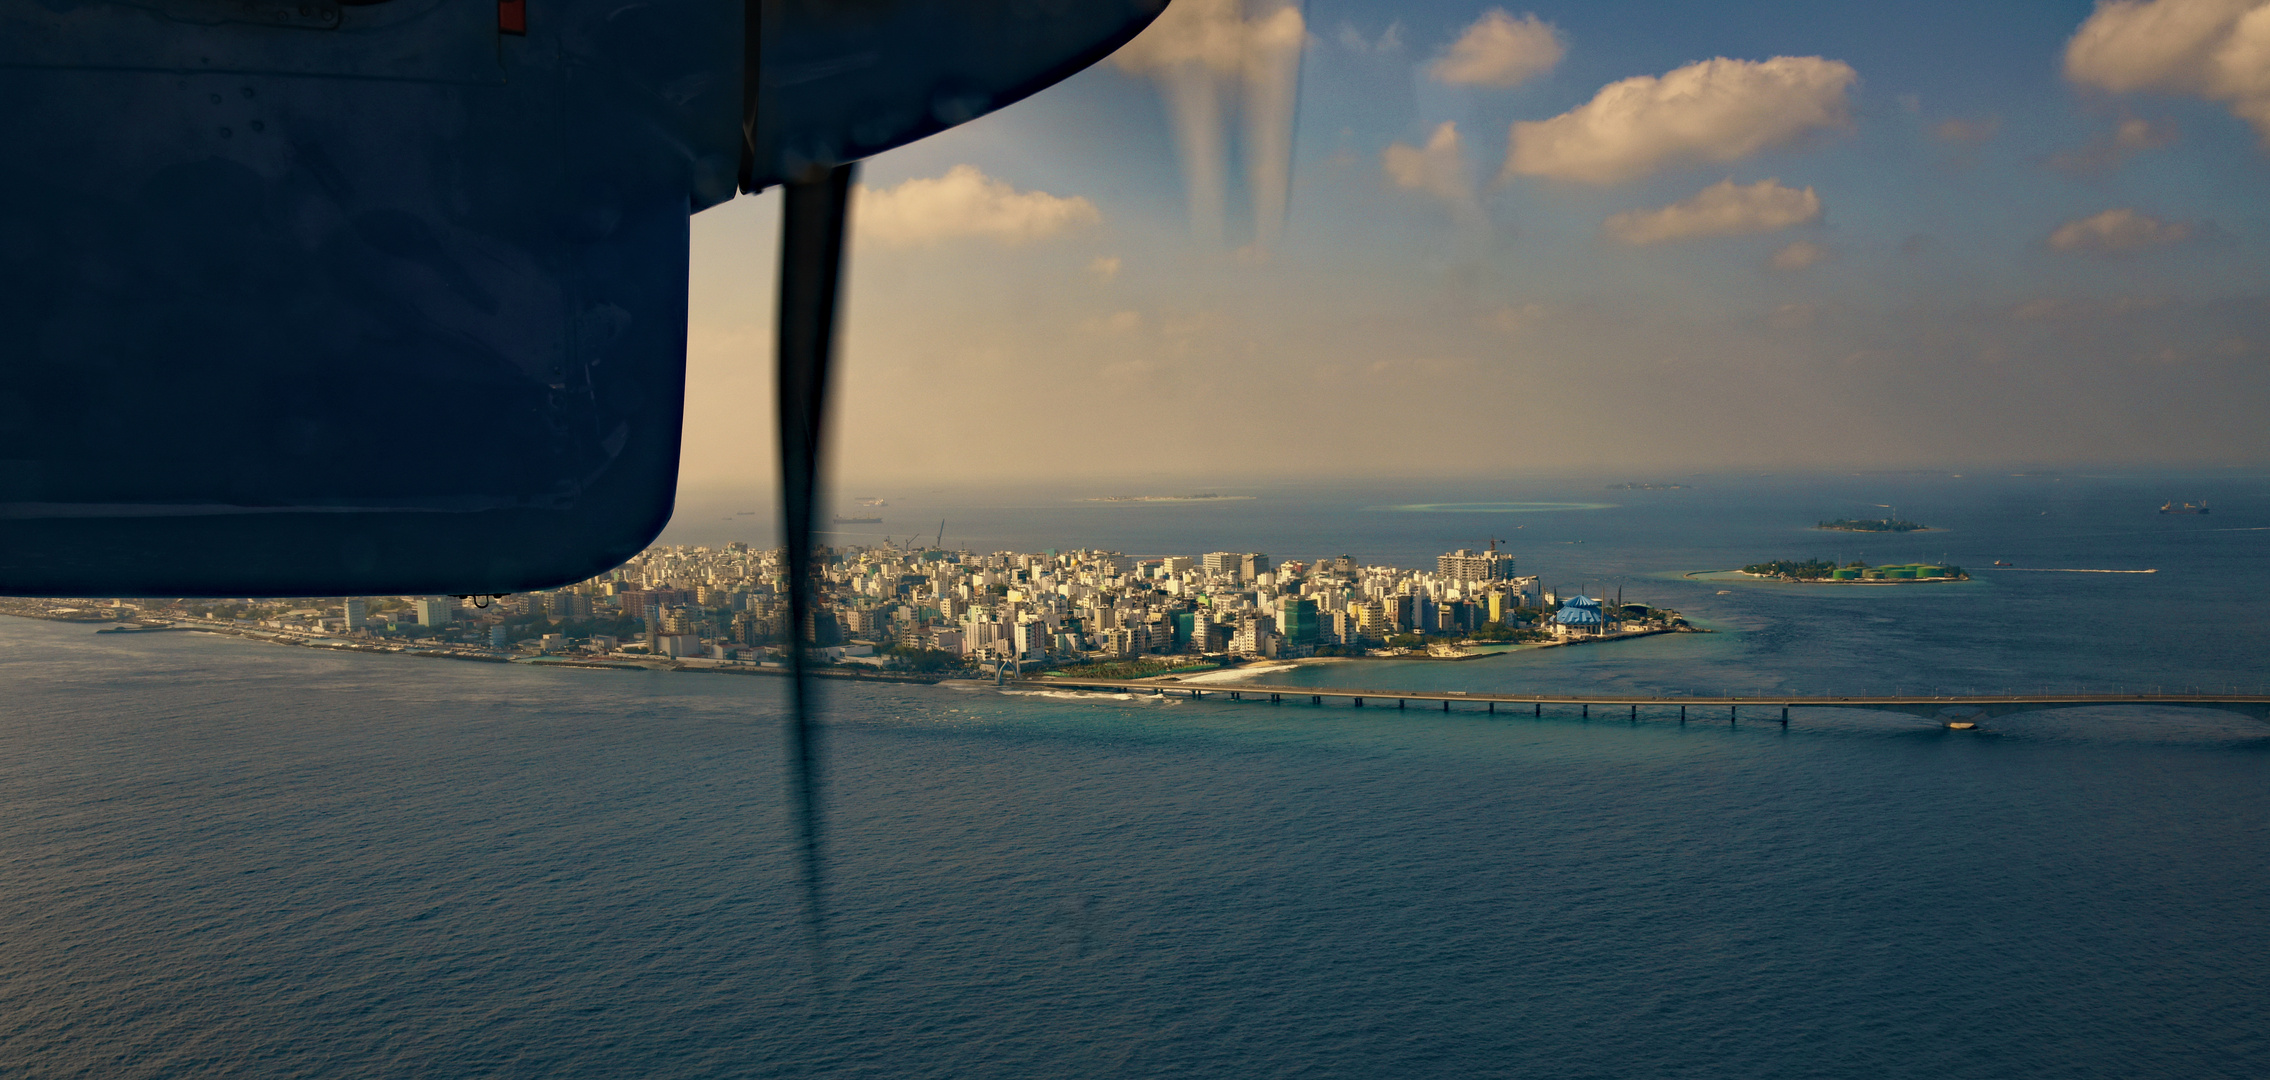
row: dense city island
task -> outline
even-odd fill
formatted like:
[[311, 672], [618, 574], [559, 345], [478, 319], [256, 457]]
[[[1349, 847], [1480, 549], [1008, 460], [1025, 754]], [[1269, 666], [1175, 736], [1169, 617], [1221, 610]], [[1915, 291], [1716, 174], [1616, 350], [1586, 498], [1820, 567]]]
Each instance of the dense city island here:
[[[1494, 549], [1443, 553], [1431, 570], [1359, 564], [1348, 556], [1277, 562], [1265, 553], [1229, 552], [1142, 558], [1098, 550], [988, 553], [874, 545], [820, 549], [820, 603], [802, 631], [820, 661], [844, 670], [926, 677], [1001, 673], [1129, 677], [1260, 660], [1374, 657], [1458, 659], [1696, 629], [1675, 610], [1548, 591], [1538, 577], [1519, 575], [1514, 555]], [[0, 614], [107, 623], [106, 632], [216, 630], [290, 644], [494, 661], [760, 670], [779, 667], [788, 633], [782, 553], [735, 542], [716, 547], [655, 546], [602, 576], [561, 589], [500, 597], [359, 597], [280, 600], [4, 600]]]

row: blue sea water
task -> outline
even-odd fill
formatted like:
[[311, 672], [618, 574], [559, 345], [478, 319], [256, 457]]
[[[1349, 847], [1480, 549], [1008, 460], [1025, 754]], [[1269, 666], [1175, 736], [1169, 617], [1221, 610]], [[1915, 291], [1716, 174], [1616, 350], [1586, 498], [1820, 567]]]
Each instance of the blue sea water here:
[[[533, 668], [314, 652], [199, 634], [92, 635], [84, 625], [0, 622], [0, 1076], [825, 1076], [2254, 1077], [2270, 1074], [2270, 725], [2220, 713], [2112, 708], [2015, 716], [1965, 734], [1879, 714], [1802, 710], [1791, 726], [1337, 708], [899, 686], [829, 686], [826, 921], [817, 945], [802, 912], [782, 808], [779, 683], [765, 678]], [[1245, 504], [1074, 504], [1054, 544], [1033, 544], [1063, 504], [1003, 505], [961, 495], [1002, 546], [1115, 546], [1144, 553], [1229, 548], [1407, 562], [1512, 531], [1526, 571], [1683, 608], [1725, 631], [1454, 664], [1340, 664], [1283, 676], [1465, 687], [1729, 689], [1753, 685], [2258, 683], [2265, 633], [2254, 607], [2270, 482], [2219, 478], [1696, 479], [1687, 491], [1606, 493], [1565, 484], [1437, 491], [1267, 492]], [[1851, 594], [1693, 584], [1679, 572], [1865, 544], [1871, 562], [1944, 546], [1979, 582]], [[1801, 528], [1899, 484], [1899, 510], [1946, 532], [1854, 541]], [[1614, 503], [1463, 523], [1392, 507], [1448, 502]], [[1996, 557], [2031, 566], [2160, 568], [2158, 575], [1999, 574]], [[2152, 515], [2167, 497], [2211, 499], [2209, 518]]]

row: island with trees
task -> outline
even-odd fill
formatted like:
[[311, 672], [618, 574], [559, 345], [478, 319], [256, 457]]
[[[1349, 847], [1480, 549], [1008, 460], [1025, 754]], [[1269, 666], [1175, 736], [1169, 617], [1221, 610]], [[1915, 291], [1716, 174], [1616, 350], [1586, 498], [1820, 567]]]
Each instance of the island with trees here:
[[1933, 564], [1910, 564], [1871, 566], [1857, 560], [1844, 564], [1818, 559], [1801, 560], [1777, 560], [1748, 565], [1740, 569], [1742, 574], [1779, 581], [1808, 583], [1893, 584], [1933, 581], [1940, 582], [1969, 580], [1969, 575], [1960, 566]]

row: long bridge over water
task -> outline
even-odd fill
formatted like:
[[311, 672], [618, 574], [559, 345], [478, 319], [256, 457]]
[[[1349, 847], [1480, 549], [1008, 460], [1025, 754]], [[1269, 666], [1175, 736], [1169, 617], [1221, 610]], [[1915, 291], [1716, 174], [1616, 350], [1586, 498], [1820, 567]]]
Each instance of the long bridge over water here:
[[1345, 701], [1353, 707], [1438, 707], [1447, 713], [1456, 707], [1493, 714], [1528, 708], [1533, 717], [1574, 708], [1581, 716], [1609, 718], [1666, 718], [1739, 721], [1744, 715], [1788, 725], [1791, 709], [1850, 709], [1900, 713], [1940, 723], [1965, 725], [2022, 712], [2104, 706], [2153, 706], [2216, 709], [2270, 722], [2270, 693], [2181, 693], [1827, 696], [1823, 695], [1662, 696], [1517, 694], [1450, 691], [1361, 689], [1222, 682], [1200, 684], [1161, 679], [1114, 680], [1039, 679], [1020, 682], [1023, 687], [1079, 690], [1125, 694], [1147, 693], [1280, 704], [1320, 705]]

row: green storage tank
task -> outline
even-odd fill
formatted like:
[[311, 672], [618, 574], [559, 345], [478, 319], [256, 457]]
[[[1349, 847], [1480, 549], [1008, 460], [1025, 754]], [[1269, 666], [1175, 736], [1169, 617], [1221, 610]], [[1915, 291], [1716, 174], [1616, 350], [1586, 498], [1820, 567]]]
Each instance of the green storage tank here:
[[1899, 567], [1897, 568], [1887, 568], [1884, 572], [1885, 578], [1895, 580], [1915, 580], [1918, 575], [1915, 569], [1907, 567]]
[[1832, 571], [1832, 579], [1837, 580], [1853, 580], [1861, 577], [1861, 573], [1858, 569], [1840, 568]]
[[1934, 578], [1946, 576], [1944, 568], [1939, 566], [1920, 565], [1916, 567], [1918, 578]]

